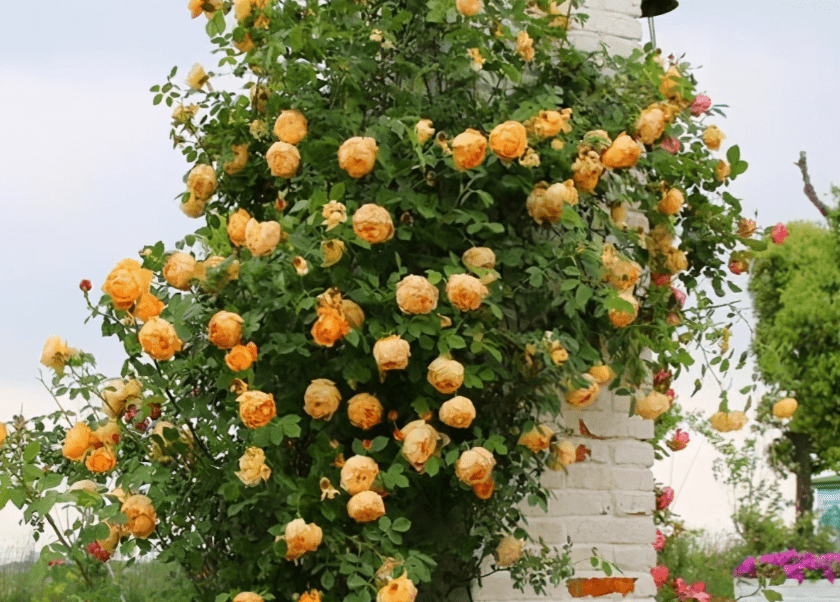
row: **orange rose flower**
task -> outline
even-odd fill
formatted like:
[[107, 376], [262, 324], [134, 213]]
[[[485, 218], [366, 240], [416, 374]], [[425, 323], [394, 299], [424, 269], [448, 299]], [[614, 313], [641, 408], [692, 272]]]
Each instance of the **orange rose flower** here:
[[352, 177], [358, 179], [370, 173], [374, 169], [378, 148], [375, 139], [370, 137], [352, 137], [344, 142], [340, 147], [338, 151], [338, 157], [339, 167], [346, 172]]
[[463, 384], [464, 378], [464, 366], [459, 362], [453, 359], [442, 356], [440, 356], [431, 362], [428, 368], [427, 381], [439, 392], [445, 394], [450, 394], [455, 392]]
[[66, 433], [65, 440], [62, 450], [62, 455], [72, 461], [80, 462], [89, 450], [100, 444], [98, 440], [86, 423], [78, 422]]
[[154, 532], [157, 522], [157, 518], [153, 507], [150, 498], [144, 495], [131, 495], [122, 503], [121, 512], [127, 516], [128, 520], [126, 527], [129, 533], [140, 539], [146, 539]]
[[479, 132], [470, 128], [464, 132], [455, 137], [452, 142], [453, 163], [458, 170], [464, 171], [476, 167], [482, 163], [485, 156], [487, 145], [487, 139]]
[[276, 406], [274, 401], [273, 394], [268, 394], [254, 390], [249, 390], [238, 396], [236, 400], [239, 404], [239, 411], [240, 417], [247, 428], [254, 429], [261, 427], [269, 423], [271, 419], [276, 416]]
[[601, 161], [604, 166], [609, 169], [628, 168], [634, 166], [641, 155], [641, 149], [637, 143], [626, 133], [622, 132], [611, 145], [601, 156]]
[[600, 391], [600, 387], [595, 377], [589, 374], [584, 374], [583, 378], [590, 383], [589, 386], [578, 389], [567, 390], [565, 397], [566, 401], [571, 405], [579, 407], [585, 407], [591, 404], [597, 398]]
[[239, 344], [241, 337], [241, 326], [244, 321], [242, 317], [235, 313], [226, 311], [218, 311], [211, 319], [208, 325], [208, 335], [211, 343], [220, 349], [230, 349]]
[[187, 188], [198, 200], [207, 200], [215, 192], [217, 185], [217, 179], [212, 165], [201, 164], [195, 166], [191, 171], [187, 179]]
[[338, 310], [328, 306], [323, 306], [318, 308], [317, 313], [318, 317], [311, 329], [311, 333], [316, 344], [326, 347], [332, 347], [334, 343], [347, 335], [350, 331], [350, 325]]
[[380, 589], [377, 595], [376, 602], [414, 602], [419, 591], [411, 580], [407, 578], [407, 574], [405, 571], [402, 576], [396, 579], [389, 579], [388, 583]]
[[555, 433], [552, 429], [545, 425], [536, 425], [533, 429], [521, 435], [517, 443], [526, 447], [535, 453], [548, 449], [550, 445], [551, 440]]
[[338, 408], [341, 399], [341, 395], [333, 381], [321, 378], [313, 380], [304, 392], [304, 411], [314, 419], [330, 420]]
[[461, 14], [467, 17], [473, 16], [479, 13], [483, 6], [482, 0], [456, 0], [456, 8]]
[[475, 447], [463, 452], [456, 462], [455, 471], [459, 480], [470, 486], [488, 482], [492, 477], [492, 470], [496, 462], [491, 452], [483, 447]]
[[248, 221], [245, 230], [245, 244], [254, 257], [271, 253], [279, 243], [283, 236], [282, 229], [280, 223], [275, 221], [259, 222], [253, 218]]
[[390, 213], [384, 208], [372, 203], [362, 205], [352, 217], [353, 229], [357, 236], [372, 244], [376, 244], [384, 242], [394, 237], [394, 226]]
[[378, 493], [368, 490], [353, 495], [347, 504], [348, 515], [355, 521], [360, 523], [369, 522], [376, 520], [385, 514], [385, 506], [382, 498]]
[[469, 311], [478, 309], [484, 298], [490, 292], [487, 288], [479, 279], [467, 274], [454, 274], [449, 277], [445, 290], [448, 298], [453, 306], [462, 311]]
[[196, 261], [191, 255], [179, 252], [175, 252], [170, 255], [164, 265], [162, 272], [165, 279], [169, 285], [177, 289], [186, 291], [190, 289], [190, 280], [195, 277], [196, 269]]
[[516, 121], [507, 121], [496, 126], [491, 132], [489, 138], [489, 143], [491, 151], [504, 161], [511, 161], [518, 158], [524, 153], [527, 146], [527, 133], [524, 125]]
[[475, 495], [480, 499], [485, 500], [489, 499], [494, 491], [495, 485], [492, 478], [487, 481], [482, 483], [473, 484], [471, 487]]
[[364, 491], [369, 490], [380, 471], [376, 462], [371, 457], [355, 455], [346, 460], [341, 469], [340, 486], [352, 496]]
[[382, 418], [383, 407], [377, 398], [372, 395], [365, 393], [361, 393], [352, 397], [348, 402], [348, 414], [349, 420], [352, 425], [362, 429], [367, 430], [380, 423]]
[[308, 131], [308, 121], [299, 111], [293, 110], [283, 110], [275, 122], [273, 130], [275, 135], [280, 141], [293, 145], [297, 145], [306, 135]]
[[636, 131], [636, 137], [645, 144], [651, 144], [663, 134], [666, 125], [667, 117], [664, 111], [656, 105], [651, 105], [642, 112], [637, 120], [635, 125]]
[[163, 309], [165, 308], [165, 304], [156, 297], [150, 293], [143, 293], [140, 298], [135, 304], [133, 308], [132, 313], [137, 320], [144, 322], [148, 321], [150, 318], [159, 316]]
[[156, 360], [163, 361], [171, 359], [175, 353], [181, 351], [183, 343], [178, 337], [174, 328], [169, 322], [158, 317], [151, 317], [144, 325], [139, 332], [139, 341], [143, 350], [151, 357]]
[[457, 396], [443, 403], [439, 411], [439, 417], [441, 421], [448, 426], [455, 428], [468, 428], [476, 416], [476, 411], [473, 403], [468, 398], [461, 396]]
[[250, 214], [243, 209], [239, 209], [234, 213], [229, 216], [226, 231], [231, 242], [234, 246], [239, 247], [244, 245], [246, 239], [245, 234], [247, 225], [251, 218]]
[[317, 524], [313, 523], [307, 524], [304, 519], [299, 518], [292, 521], [286, 526], [284, 536], [287, 546], [286, 560], [294, 560], [306, 553], [316, 551], [322, 540], [323, 534], [322, 530]]
[[669, 216], [677, 214], [679, 212], [685, 201], [683, 193], [679, 190], [675, 188], [671, 188], [664, 194], [657, 206], [657, 210], [661, 213]]
[[225, 356], [225, 363], [233, 372], [240, 372], [248, 369], [257, 358], [256, 346], [235, 345]]
[[266, 160], [273, 176], [289, 179], [293, 177], [297, 172], [300, 166], [300, 153], [296, 147], [283, 141], [280, 141], [273, 144], [268, 150], [266, 154]]
[[117, 462], [116, 457], [110, 447], [104, 446], [93, 451], [85, 460], [85, 465], [91, 472], [100, 473], [108, 472], [115, 467]]
[[373, 350], [373, 354], [381, 374], [389, 370], [402, 369], [406, 369], [410, 355], [410, 348], [409, 343], [397, 335], [380, 338], [374, 345]]
[[429, 280], [422, 276], [416, 275], [409, 275], [402, 279], [396, 286], [396, 301], [402, 313], [411, 314], [427, 314], [434, 310], [437, 306], [439, 291]]
[[147, 269], [143, 269], [139, 263], [132, 259], [124, 259], [109, 273], [102, 287], [102, 291], [111, 297], [115, 309], [126, 310], [138, 300], [144, 292], [149, 292], [151, 282], [153, 278], [153, 272]]

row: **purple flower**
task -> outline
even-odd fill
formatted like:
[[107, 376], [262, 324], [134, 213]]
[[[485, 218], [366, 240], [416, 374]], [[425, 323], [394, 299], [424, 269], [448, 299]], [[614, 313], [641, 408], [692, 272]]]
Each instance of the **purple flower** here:
[[785, 565], [783, 569], [788, 579], [797, 579], [800, 584], [804, 581], [805, 577], [804, 568], [799, 564], [794, 564], [790, 565]]
[[834, 583], [836, 576], [834, 572], [829, 568], [825, 568], [822, 573], [824, 578], [828, 580], [830, 583]]
[[734, 574], [737, 577], [756, 577], [756, 560], [752, 557], [748, 557], [735, 569]]

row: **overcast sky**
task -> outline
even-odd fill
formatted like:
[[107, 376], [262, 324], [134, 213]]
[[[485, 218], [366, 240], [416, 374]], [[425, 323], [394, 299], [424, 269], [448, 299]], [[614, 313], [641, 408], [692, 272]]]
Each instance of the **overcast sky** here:
[[[0, 420], [7, 421], [22, 409], [29, 416], [54, 410], [50, 399], [36, 380], [43, 341], [55, 334], [97, 356], [102, 372], [116, 374], [124, 356], [114, 340], [101, 338], [96, 324], [83, 325], [87, 312], [78, 285], [83, 278], [92, 280], [96, 296], [106, 274], [121, 258], [134, 257], [143, 246], [163, 239], [168, 248], [198, 224], [179, 213], [175, 198], [183, 189], [181, 179], [187, 167], [168, 139], [171, 108], [151, 106], [150, 86], [163, 83], [172, 66], [179, 65], [181, 80], [194, 62], [214, 65], [202, 18], [190, 20], [185, 0], [147, 0], [143, 3], [84, 0], [68, 3], [51, 0], [36, 9], [20, 1], [3, 7], [8, 26], [0, 44], [0, 132], [5, 143], [0, 148], [0, 252], [4, 274], [0, 313]], [[728, 135], [723, 147], [737, 143], [751, 168], [730, 187], [743, 201], [746, 216], [758, 211], [760, 225], [820, 217], [803, 195], [800, 174], [794, 165], [800, 150], [807, 150], [814, 186], [823, 194], [840, 175], [837, 141], [840, 130], [838, 55], [840, 14], [832, 2], [768, 2], [720, 0], [682, 0], [677, 10], [656, 19], [657, 42], [666, 54], [683, 55], [694, 67], [699, 86], [716, 103], [728, 103], [727, 118], [713, 120]], [[679, 489], [675, 509], [693, 526], [719, 527], [731, 511], [725, 491], [711, 480], [708, 447], [697, 436], [688, 449], [655, 469], [656, 478]], [[676, 388], [689, 408], [699, 403], [711, 413], [719, 400], [713, 388], [688, 402], [694, 376], [688, 375]], [[7, 508], [0, 516], [0, 552], [22, 538], [14, 524], [18, 517]], [[749, 331], [738, 329], [733, 344], [745, 348]], [[734, 390], [750, 379], [747, 372], [735, 381]], [[732, 406], [744, 402], [734, 395]]]

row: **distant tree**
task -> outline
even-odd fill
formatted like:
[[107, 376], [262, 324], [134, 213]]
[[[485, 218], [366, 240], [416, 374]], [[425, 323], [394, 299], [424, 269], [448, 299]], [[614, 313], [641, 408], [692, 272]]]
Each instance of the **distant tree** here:
[[[812, 474], [840, 467], [840, 398], [836, 395], [840, 385], [840, 294], [840, 241], [831, 230], [811, 222], [794, 222], [787, 225], [790, 234], [782, 246], [773, 244], [757, 253], [749, 284], [757, 319], [753, 349], [760, 378], [781, 393], [776, 399], [765, 398], [759, 410], [759, 418], [780, 427], [784, 433], [771, 448], [771, 458], [777, 466], [792, 470], [796, 475], [797, 518], [812, 510], [814, 498], [811, 482]], [[797, 399], [799, 407], [791, 419], [781, 420], [772, 416], [772, 402], [789, 395]]]

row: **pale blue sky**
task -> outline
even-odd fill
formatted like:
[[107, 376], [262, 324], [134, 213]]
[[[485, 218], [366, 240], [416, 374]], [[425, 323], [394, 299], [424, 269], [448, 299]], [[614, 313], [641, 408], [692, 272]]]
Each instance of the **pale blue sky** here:
[[[115, 374], [123, 359], [117, 343], [100, 337], [97, 324], [83, 324], [87, 312], [77, 283], [90, 278], [97, 292], [107, 272], [121, 259], [135, 255], [144, 245], [161, 239], [169, 246], [197, 226], [178, 211], [174, 197], [183, 190], [181, 179], [188, 167], [168, 140], [170, 108], [151, 105], [150, 86], [163, 82], [171, 67], [178, 64], [181, 80], [194, 62], [214, 65], [202, 17], [191, 21], [184, 0], [147, 0], [142, 3], [82, 0], [70, 4], [53, 0], [37, 6], [16, 1], [3, 8], [8, 28], [0, 44], [0, 132], [5, 143], [0, 149], [0, 218], [4, 284], [0, 302], [0, 418], [6, 422], [23, 407], [27, 416], [52, 410], [51, 401], [35, 380], [43, 341], [58, 334], [72, 346], [97, 354], [102, 370]], [[711, 119], [728, 135], [723, 147], [737, 143], [751, 168], [730, 189], [743, 200], [747, 216], [759, 210], [759, 224], [820, 217], [804, 197], [799, 172], [793, 165], [800, 150], [808, 151], [814, 185], [821, 194], [840, 178], [840, 154], [837, 149], [840, 115], [835, 106], [840, 94], [839, 42], [840, 12], [832, 2], [767, 2], [720, 0], [682, 0], [677, 11], [656, 19], [657, 41], [665, 54], [683, 55], [696, 67], [699, 86], [716, 103], [726, 103], [728, 119]], [[687, 503], [698, 496], [688, 489], [676, 508], [698, 524], [713, 524], [720, 515], [720, 505]], [[695, 462], [691, 480], [705, 493], [710, 485], [699, 478], [706, 452]], [[677, 457], [676, 474], [687, 470], [696, 447]], [[659, 479], [669, 480], [670, 467], [658, 469]], [[677, 388], [690, 394], [693, 376]], [[712, 390], [705, 398], [709, 409], [717, 403]], [[743, 330], [733, 344], [745, 346]]]

